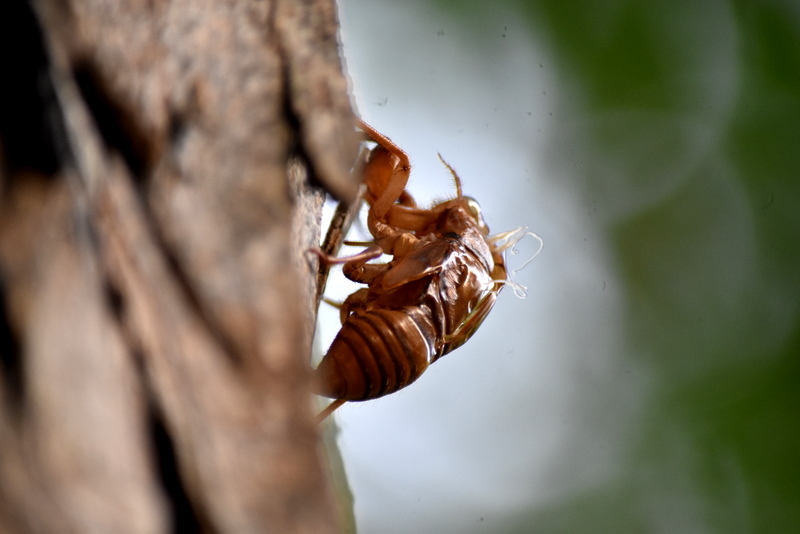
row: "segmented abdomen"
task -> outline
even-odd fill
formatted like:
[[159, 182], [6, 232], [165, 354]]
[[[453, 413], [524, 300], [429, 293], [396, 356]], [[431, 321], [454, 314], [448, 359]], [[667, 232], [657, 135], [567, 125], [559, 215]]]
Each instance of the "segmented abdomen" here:
[[401, 309], [379, 309], [351, 314], [342, 326], [330, 348], [315, 372], [318, 393], [328, 397], [351, 401], [372, 399], [392, 393], [415, 381], [425, 370], [434, 358], [434, 344], [435, 334], [429, 311], [422, 307], [410, 307]]

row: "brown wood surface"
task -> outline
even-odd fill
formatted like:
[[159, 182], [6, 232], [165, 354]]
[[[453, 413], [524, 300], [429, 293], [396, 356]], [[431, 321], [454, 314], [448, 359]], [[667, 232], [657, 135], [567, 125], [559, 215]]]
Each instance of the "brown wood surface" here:
[[[325, 188], [340, 198], [352, 199], [357, 189], [349, 173], [358, 142], [338, 49], [336, 12], [333, 0], [55, 0], [31, 2], [8, 0], [0, 15], [2, 87], [0, 91], [0, 532], [337, 532], [341, 524], [325, 472], [308, 384], [308, 364], [315, 313], [315, 265], [305, 250], [319, 242], [319, 216]], [[10, 28], [25, 37], [9, 38]]]

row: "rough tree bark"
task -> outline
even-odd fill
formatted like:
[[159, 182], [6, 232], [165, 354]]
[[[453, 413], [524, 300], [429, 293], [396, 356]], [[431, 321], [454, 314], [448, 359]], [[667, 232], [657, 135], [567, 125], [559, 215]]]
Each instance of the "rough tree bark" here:
[[334, 0], [4, 0], [0, 13], [0, 417], [0, 532], [336, 532], [336, 508], [320, 455], [308, 381], [308, 361], [314, 322], [314, 266], [303, 250], [318, 243], [322, 186], [340, 198], [352, 198], [356, 190], [349, 173], [358, 143], [338, 49]]

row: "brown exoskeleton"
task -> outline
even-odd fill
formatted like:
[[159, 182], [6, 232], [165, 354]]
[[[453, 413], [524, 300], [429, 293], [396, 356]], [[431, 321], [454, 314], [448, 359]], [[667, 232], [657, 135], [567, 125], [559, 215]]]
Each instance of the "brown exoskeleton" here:
[[[463, 344], [474, 334], [494, 305], [497, 295], [508, 278], [503, 252], [519, 238], [522, 228], [490, 237], [476, 200], [463, 195], [460, 178], [443, 159], [455, 182], [457, 196], [427, 209], [418, 207], [405, 189], [411, 168], [407, 154], [386, 137], [361, 121], [359, 126], [376, 145], [363, 168], [366, 201], [369, 206], [367, 224], [374, 239], [364, 251], [353, 256], [338, 258], [316, 251], [324, 263], [342, 263], [345, 277], [368, 286], [352, 293], [340, 306], [342, 327], [314, 373], [317, 393], [335, 399], [319, 416], [322, 420], [345, 402], [372, 399], [395, 392], [416, 380], [432, 362]], [[393, 256], [389, 263], [367, 263], [383, 254]]]

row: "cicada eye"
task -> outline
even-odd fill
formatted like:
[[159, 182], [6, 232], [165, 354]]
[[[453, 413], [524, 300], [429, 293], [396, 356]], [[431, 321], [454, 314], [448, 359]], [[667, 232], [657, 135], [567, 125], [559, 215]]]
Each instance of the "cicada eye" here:
[[466, 209], [467, 209], [469, 213], [477, 223], [478, 227], [483, 235], [488, 235], [488, 228], [483, 218], [480, 206], [476, 200], [470, 197], [463, 197], [465, 200]]
[[471, 216], [478, 221], [482, 221], [482, 217], [481, 210], [480, 206], [476, 200], [470, 197], [464, 197], [466, 201], [466, 206]]

